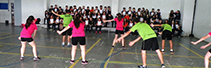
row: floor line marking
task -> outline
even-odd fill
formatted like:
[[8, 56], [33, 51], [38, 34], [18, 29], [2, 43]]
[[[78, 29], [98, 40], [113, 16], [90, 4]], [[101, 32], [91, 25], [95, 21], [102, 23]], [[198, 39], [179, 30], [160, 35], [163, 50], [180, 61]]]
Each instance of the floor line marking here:
[[[204, 57], [194, 51], [180, 43], [179, 42], [180, 45], [190, 51], [198, 56], [203, 59], [204, 59]], [[211, 64], [211, 61], [209, 61], [210, 62]]]
[[[49, 56], [43, 56], [39, 55], [39, 57], [49, 58], [62, 59], [72, 59], [70, 58], [59, 57]], [[13, 55], [20, 55], [20, 53], [16, 53], [4, 52], [0, 52], [0, 54]], [[32, 56], [33, 58], [33, 55], [29, 54], [24, 54], [24, 56]]]
[[107, 68], [107, 65], [110, 59], [113, 52], [113, 49], [115, 48], [112, 47], [108, 55], [109, 58], [107, 59], [104, 65], [104, 68]]
[[[165, 56], [170, 56], [175, 57], [179, 57], [192, 58], [200, 58], [202, 57], [194, 56], [188, 56], [176, 55], [162, 55]], [[127, 54], [136, 54], [136, 53], [130, 52], [122, 52], [120, 53]], [[157, 54], [146, 54], [149, 55], [157, 56]], [[141, 53], [137, 53], [138, 55], [141, 55]], [[115, 53], [118, 51], [113, 51]]]
[[[51, 46], [47, 46], [37, 45], [37, 47], [48, 48], [63, 49], [67, 49], [71, 50], [71, 48], [59, 47]], [[17, 46], [21, 46], [21, 44], [17, 44], [9, 43], [0, 43], [0, 44], [5, 45], [10, 45]], [[30, 47], [32, 46], [28, 45], [26, 46], [30, 46]], [[76, 49], [79, 50], [81, 49]]]
[[[92, 48], [96, 46], [96, 45], [101, 39], [101, 38], [93, 44], [86, 52], [85, 54], [87, 54]], [[83, 58], [82, 57], [81, 55], [79, 59], [75, 61], [76, 62], [69, 67], [69, 68], [73, 68], [79, 61], [79, 60]]]
[[[0, 40], [13, 37], [20, 35], [18, 33], [17, 35], [13, 35], [0, 38]], [[17, 39], [18, 39], [18, 38], [17, 37]]]

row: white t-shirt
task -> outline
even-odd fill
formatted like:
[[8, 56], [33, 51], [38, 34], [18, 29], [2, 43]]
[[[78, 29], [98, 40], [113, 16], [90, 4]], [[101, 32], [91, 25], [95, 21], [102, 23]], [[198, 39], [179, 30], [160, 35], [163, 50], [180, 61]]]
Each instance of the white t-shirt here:
[[50, 22], [51, 24], [54, 23], [54, 19], [50, 19]]
[[100, 12], [101, 15], [103, 12], [103, 10], [99, 10]]
[[133, 23], [129, 23], [129, 27], [132, 27], [133, 25]]
[[93, 15], [92, 18], [96, 18], [96, 15]]
[[123, 15], [126, 15], [126, 12], [123, 12]]
[[90, 21], [86, 20], [85, 23], [85, 25], [88, 25], [88, 22]]
[[143, 18], [141, 16], [140, 21], [143, 22]]
[[56, 19], [56, 23], [59, 23], [59, 19]]
[[98, 21], [97, 24], [99, 27], [101, 25], [101, 21]]
[[102, 18], [105, 19], [106, 19], [106, 15], [102, 15]]

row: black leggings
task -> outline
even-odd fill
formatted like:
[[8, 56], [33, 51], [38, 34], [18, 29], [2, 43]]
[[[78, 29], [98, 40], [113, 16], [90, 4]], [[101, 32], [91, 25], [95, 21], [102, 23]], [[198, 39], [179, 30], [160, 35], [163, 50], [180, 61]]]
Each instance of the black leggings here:
[[96, 26], [96, 30], [95, 30], [96, 32], [98, 27], [99, 28], [98, 33], [100, 31], [101, 33], [101, 30], [102, 26]]

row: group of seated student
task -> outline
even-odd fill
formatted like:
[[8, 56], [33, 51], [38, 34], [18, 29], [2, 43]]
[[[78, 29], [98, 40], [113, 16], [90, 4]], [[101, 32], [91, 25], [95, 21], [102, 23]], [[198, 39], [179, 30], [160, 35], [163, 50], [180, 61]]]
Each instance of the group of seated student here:
[[[66, 5], [64, 10], [63, 10], [60, 5], [58, 9], [56, 4], [53, 8], [53, 5], [51, 5], [50, 9], [45, 11], [45, 18], [44, 25], [46, 21], [49, 29], [53, 29], [55, 30], [59, 29], [62, 24], [62, 18], [58, 17], [50, 12], [53, 11], [56, 13], [60, 14], [64, 14], [67, 12], [65, 11], [70, 11], [73, 18], [74, 18], [75, 15], [78, 14], [82, 15], [81, 20], [83, 20], [85, 22], [86, 26], [86, 31], [94, 32], [93, 27], [95, 27], [95, 31], [97, 34], [97, 32], [101, 33], [101, 28], [103, 27], [107, 27], [107, 23], [103, 23], [102, 20], [114, 19], [113, 18], [113, 16], [111, 14], [111, 10], [110, 6], [104, 6], [104, 9], [102, 5], [99, 6], [99, 8], [98, 10], [98, 6], [92, 7], [91, 6], [91, 10], [89, 6], [88, 5], [85, 9], [85, 6], [79, 6], [78, 9], [76, 5], [72, 6], [68, 6]], [[112, 23], [112, 27], [115, 27], [115, 23], [113, 21]], [[55, 28], [55, 26], [58, 26], [58, 28]]]
[[[78, 9], [76, 5], [70, 6], [65, 6], [65, 9], [63, 10], [60, 5], [58, 9], [57, 5], [54, 6], [54, 8], [52, 4], [50, 8], [51, 9], [45, 11], [45, 19], [47, 22], [48, 28], [56, 30], [59, 30], [63, 28], [62, 25], [62, 21], [63, 19], [51, 13], [52, 10], [57, 13], [60, 14], [65, 14], [67, 10], [68, 11], [71, 11], [71, 15], [72, 15], [74, 19], [74, 15], [79, 14], [83, 15], [82, 16], [81, 18], [85, 23], [85, 30], [90, 32], [101, 33], [101, 28], [103, 27], [107, 27], [107, 24], [110, 23], [113, 25], [110, 27], [115, 27], [116, 23], [114, 22], [108, 22], [104, 23], [103, 20], [109, 20], [113, 19], [113, 16], [111, 14], [111, 7], [109, 6], [104, 6], [104, 9], [102, 5], [99, 6], [99, 8], [98, 10], [98, 6], [92, 7], [86, 6], [86, 9], [85, 6], [79, 6]], [[125, 7], [124, 6], [122, 12], [121, 10], [122, 18], [124, 18], [124, 29], [125, 33], [127, 31], [136, 24], [135, 22], [134, 24], [133, 19], [138, 18], [141, 20], [139, 21], [145, 23], [149, 24], [153, 23], [154, 24], [162, 24], [162, 18], [161, 13], [159, 8], [156, 12], [154, 8], [153, 7], [151, 11], [147, 10], [149, 9], [142, 8], [138, 8], [136, 12], [136, 8], [133, 8], [129, 7], [127, 11]], [[182, 29], [179, 23], [180, 17], [180, 12], [178, 9], [177, 12], [173, 12], [173, 10], [171, 10], [169, 14], [169, 21], [167, 22], [172, 22], [173, 34], [177, 34], [177, 36], [181, 36]], [[155, 27], [154, 30], [158, 30], [156, 31], [159, 32], [162, 30], [161, 27]], [[136, 32], [132, 34], [137, 34], [137, 32]], [[92, 28], [95, 27], [95, 30]], [[45, 25], [45, 20], [44, 23]], [[57, 25], [57, 29], [56, 27]], [[175, 22], [177, 23], [174, 23]]]
[[[141, 8], [138, 8], [136, 12], [136, 8], [133, 8], [129, 7], [127, 11], [125, 7], [124, 6], [122, 12], [121, 10], [122, 16], [124, 19], [124, 27], [125, 31], [127, 31], [135, 24], [137, 23], [133, 23], [133, 19], [138, 18], [141, 20], [139, 21], [145, 23], [149, 24], [153, 23], [154, 24], [159, 24], [166, 23], [162, 21], [162, 17], [161, 14], [160, 9], [156, 9], [158, 10], [156, 12], [154, 8], [152, 8], [152, 9], [149, 13], [149, 10], [144, 8], [145, 7]], [[172, 36], [176, 35], [176, 36], [180, 37], [182, 32], [182, 28], [179, 22], [180, 22], [180, 17], [181, 15], [179, 10], [178, 10], [175, 12], [174, 13], [172, 9], [169, 14], [169, 18], [168, 22], [172, 23]], [[162, 30], [162, 28], [160, 27], [155, 27], [152, 29], [156, 30], [157, 35], [159, 31], [160, 33]]]

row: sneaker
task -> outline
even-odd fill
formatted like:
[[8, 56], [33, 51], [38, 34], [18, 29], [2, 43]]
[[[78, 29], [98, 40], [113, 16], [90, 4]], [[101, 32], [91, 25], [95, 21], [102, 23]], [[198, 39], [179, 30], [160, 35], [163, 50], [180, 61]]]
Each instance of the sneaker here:
[[126, 49], [126, 46], [122, 46], [123, 48], [122, 47], [123, 50]]
[[114, 45], [111, 46], [114, 48]]
[[63, 48], [65, 45], [62, 45]]
[[70, 63], [73, 64], [74, 64], [74, 60], [70, 60]]
[[101, 34], [101, 30], [99, 33]]
[[165, 64], [161, 64], [161, 68], [165, 68]]
[[36, 61], [41, 60], [41, 58], [39, 57], [34, 57], [33, 60]]
[[70, 47], [72, 45], [67, 45], [67, 47]]
[[88, 64], [88, 61], [82, 61], [81, 64]]
[[20, 61], [23, 61], [24, 59], [24, 57], [20, 57]]
[[97, 31], [94, 32], [97, 34]]
[[139, 68], [147, 68], [147, 66], [140, 65], [140, 66], [137, 67]]
[[170, 51], [170, 54], [174, 54], [174, 51]]

